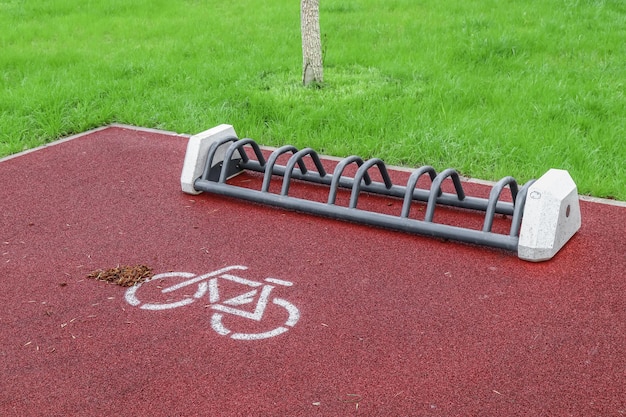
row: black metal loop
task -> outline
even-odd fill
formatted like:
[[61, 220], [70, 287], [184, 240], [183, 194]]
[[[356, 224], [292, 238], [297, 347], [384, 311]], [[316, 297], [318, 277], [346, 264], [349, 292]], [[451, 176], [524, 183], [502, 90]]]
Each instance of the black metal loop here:
[[[273, 173], [273, 169], [276, 162], [279, 156], [288, 152], [297, 153], [298, 149], [291, 145], [286, 145], [273, 151], [269, 158], [265, 167], [263, 182], [261, 192], [268, 192], [269, 190], [270, 183]], [[303, 174], [307, 172], [306, 164], [300, 158], [297, 162], [300, 169]]]
[[517, 194], [516, 198], [514, 200], [514, 211], [511, 223], [510, 236], [514, 237], [519, 236], [524, 209], [528, 191], [530, 187], [536, 180], [533, 179], [524, 184]]
[[356, 208], [361, 187], [361, 183], [365, 175], [370, 168], [375, 165], [378, 167], [386, 188], [390, 189], [393, 185], [389, 176], [386, 166], [382, 160], [378, 158], [372, 158], [367, 161], [360, 166], [355, 175], [350, 199], [349, 208]]
[[[360, 168], [364, 162], [359, 156], [353, 155], [345, 158], [340, 161], [335, 168], [332, 175], [332, 182], [331, 180], [329, 195], [327, 204], [332, 205], [335, 203], [338, 190], [342, 174], [345, 169], [349, 164], [356, 163]], [[371, 179], [367, 171], [363, 177], [363, 179], [366, 185], [371, 184]]]
[[496, 211], [496, 205], [504, 188], [508, 185], [510, 189], [512, 197], [512, 201], [515, 201], [518, 191], [518, 186], [516, 181], [512, 176], [507, 176], [498, 181], [491, 190], [490, 193], [487, 205], [483, 227], [483, 232], [490, 232], [492, 227]]
[[420, 177], [427, 173], [429, 174], [432, 183], [435, 179], [437, 175], [435, 169], [431, 166], [423, 166], [413, 171], [407, 183], [401, 214], [401, 217], [408, 217], [413, 199], [413, 193], [416, 187], [418, 181]]
[[207, 159], [205, 163], [204, 169], [202, 174], [200, 178], [204, 180], [209, 180], [210, 171], [212, 167], [212, 163], [218, 148], [226, 143], [230, 142], [234, 142], [238, 141], [238, 138], [234, 136], [230, 136], [219, 140], [211, 144], [208, 150]]
[[424, 221], [428, 222], [432, 222], [436, 204], [436, 200], [441, 189], [441, 185], [444, 179], [451, 177], [459, 200], [464, 200], [465, 194], [461, 184], [460, 177], [457, 171], [451, 168], [448, 168], [436, 176], [432, 184], [428, 200], [426, 213]]
[[285, 172], [283, 177], [283, 181], [281, 193], [282, 196], [287, 196], [291, 180], [292, 175], [296, 164], [302, 162], [302, 158], [307, 155], [309, 155], [313, 161], [316, 168], [320, 177], [326, 177], [326, 172], [318, 155], [314, 149], [310, 148], [306, 148], [297, 152], [289, 159], [285, 168]]
[[243, 148], [244, 146], [249, 144], [253, 149], [256, 156], [261, 166], [265, 165], [265, 160], [258, 144], [252, 139], [247, 138], [245, 139], [241, 139], [230, 145], [225, 154], [222, 168], [218, 182], [222, 184], [226, 182], [230, 166], [232, 162], [232, 157], [236, 151], [238, 151], [244, 163], [250, 161], [248, 156]]

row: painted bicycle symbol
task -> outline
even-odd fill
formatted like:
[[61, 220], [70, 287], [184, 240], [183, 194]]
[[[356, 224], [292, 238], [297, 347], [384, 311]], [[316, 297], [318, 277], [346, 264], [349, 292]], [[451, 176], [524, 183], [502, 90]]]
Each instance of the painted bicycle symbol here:
[[[171, 272], [154, 275], [150, 280], [129, 288], [126, 292], [125, 299], [131, 305], [147, 310], [163, 310], [185, 306], [203, 298], [208, 294], [209, 306], [214, 312], [211, 318], [211, 326], [218, 334], [240, 340], [257, 340], [277, 336], [287, 331], [299, 321], [299, 309], [283, 298], [269, 297], [276, 286], [291, 287], [293, 283], [275, 278], [265, 278], [263, 283], [235, 275], [230, 272], [238, 270], [243, 271], [249, 268], [239, 265], [233, 265], [200, 276], [187, 272]], [[286, 321], [271, 330], [255, 333], [233, 332], [224, 324], [225, 318], [235, 316], [257, 322], [261, 322], [269, 305], [286, 309]], [[247, 287], [245, 292], [223, 300], [222, 287], [231, 284], [242, 285]], [[256, 304], [253, 309], [240, 308], [254, 303], [256, 298]], [[144, 296], [148, 298], [157, 298], [161, 301], [145, 301]], [[191, 295], [189, 288], [195, 291]], [[150, 286], [157, 287], [152, 289], [148, 290]]]

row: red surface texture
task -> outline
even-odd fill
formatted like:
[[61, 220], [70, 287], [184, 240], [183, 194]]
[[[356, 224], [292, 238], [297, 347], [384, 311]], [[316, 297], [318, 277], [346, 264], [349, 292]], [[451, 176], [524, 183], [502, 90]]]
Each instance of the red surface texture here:
[[[206, 194], [191, 196], [180, 192], [179, 181], [187, 138], [119, 127], [111, 127], [0, 163], [0, 415], [5, 416], [516, 416], [623, 416], [626, 412], [626, 208], [581, 201], [583, 228], [552, 261], [536, 264], [521, 261], [512, 253], [394, 232], [300, 214]], [[236, 340], [213, 330], [214, 311], [207, 296], [181, 308], [155, 311], [138, 308], [125, 301], [125, 288], [85, 278], [94, 269], [146, 263], [157, 273], [186, 272], [200, 275], [234, 264], [248, 267], [237, 275], [260, 282], [269, 277], [294, 283], [291, 287], [276, 284], [272, 294], [298, 308], [300, 319], [280, 335], [262, 340]], [[286, 310], [271, 302], [260, 322], [224, 314], [223, 325], [244, 333], [273, 328], [286, 321]], [[470, 194], [486, 194], [484, 186], [467, 185]], [[392, 211], [399, 203], [392, 201], [383, 206]], [[224, 298], [230, 290], [227, 284], [219, 289]], [[364, 196], [361, 205], [376, 200]], [[323, 188], [306, 191], [322, 195]]]

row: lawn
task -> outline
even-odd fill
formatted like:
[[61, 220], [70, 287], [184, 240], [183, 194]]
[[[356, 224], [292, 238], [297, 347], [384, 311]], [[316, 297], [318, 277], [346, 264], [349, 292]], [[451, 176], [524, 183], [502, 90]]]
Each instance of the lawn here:
[[299, 2], [278, 0], [233, 1], [93, 0], [0, 0], [0, 155], [10, 154], [94, 127], [116, 122], [193, 134], [221, 123], [233, 124], [240, 136], [251, 137], [265, 145], [291, 144], [338, 156], [382, 157], [387, 163], [407, 166], [432, 165], [438, 170], [453, 166], [466, 176], [495, 180], [510, 174], [521, 182], [540, 176], [551, 167], [568, 169], [583, 194], [626, 200], [626, 100], [624, 93], [626, 58], [626, 3], [622, 0], [320, 0], [326, 84], [319, 88], [301, 87]]

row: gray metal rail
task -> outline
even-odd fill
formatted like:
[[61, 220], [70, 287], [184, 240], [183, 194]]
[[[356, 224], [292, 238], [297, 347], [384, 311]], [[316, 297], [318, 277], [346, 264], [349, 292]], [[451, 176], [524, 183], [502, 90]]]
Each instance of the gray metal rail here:
[[[266, 160], [259, 146], [254, 140], [227, 137], [211, 143], [202, 175], [194, 181], [194, 188], [197, 190], [326, 217], [411, 233], [517, 251], [522, 217], [527, 193], [534, 180], [529, 181], [520, 188], [514, 178], [506, 177], [497, 182], [492, 188], [488, 199], [466, 196], [458, 173], [453, 169], [447, 169], [438, 174], [430, 165], [417, 168], [411, 174], [406, 185], [393, 184], [383, 161], [377, 158], [365, 161], [356, 156], [347, 157], [337, 164], [332, 174], [326, 172], [317, 153], [311, 147], [300, 150], [288, 145], [275, 150]], [[438, 205], [449, 206], [485, 212], [483, 226], [480, 230], [453, 226], [434, 222], [434, 213]], [[362, 192], [400, 198], [403, 202], [400, 216], [391, 215], [359, 209], [356, 205]], [[303, 181], [330, 186], [326, 203], [288, 196], [292, 180]], [[229, 184], [229, 178], [245, 170], [263, 173], [263, 180], [260, 191]], [[494, 233], [492, 227], [496, 214], [512, 216], [509, 234]], [[409, 215], [413, 201], [426, 202], [426, 210], [424, 220], [411, 219]], [[350, 200], [347, 207], [335, 205], [338, 188], [351, 189]], [[280, 194], [270, 192], [270, 184], [273, 176], [283, 177]], [[429, 190], [416, 188], [417, 182], [423, 175], [431, 179], [431, 186]], [[455, 193], [442, 193], [442, 182], [449, 178], [453, 181]], [[511, 192], [513, 203], [499, 201], [503, 190], [508, 187]], [[356, 164], [358, 168], [354, 177], [346, 177], [343, 172], [350, 164]], [[372, 169], [378, 169], [383, 182], [373, 182], [368, 173]], [[291, 154], [285, 166], [277, 165], [278, 158], [284, 154]], [[308, 169], [304, 158], [310, 158], [316, 170]], [[217, 149], [225, 150], [221, 159], [216, 161]], [[255, 158], [251, 159], [247, 151], [252, 151]]]

